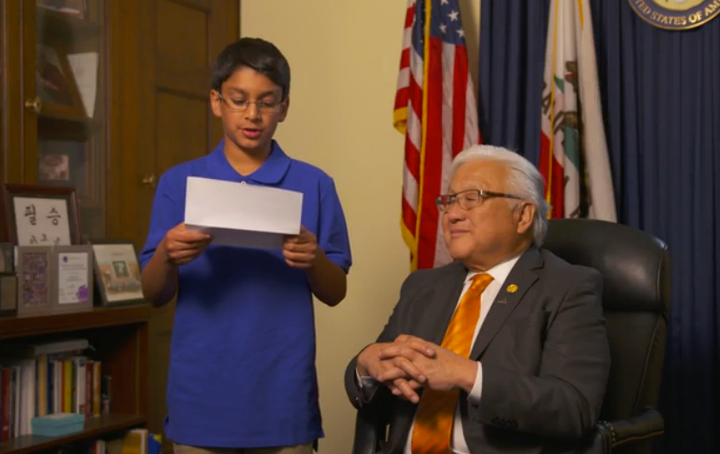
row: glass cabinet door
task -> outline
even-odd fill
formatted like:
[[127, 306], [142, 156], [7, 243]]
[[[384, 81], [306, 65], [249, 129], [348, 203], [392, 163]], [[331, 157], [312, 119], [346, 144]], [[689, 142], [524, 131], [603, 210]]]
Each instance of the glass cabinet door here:
[[[6, 123], [5, 112], [7, 100], [5, 98], [4, 94], [5, 90], [0, 88], [0, 143], [5, 144], [6, 140], [5, 123]], [[5, 87], [6, 84], [4, 45], [3, 39], [0, 39], [0, 87]], [[0, 155], [0, 167], [0, 183], [5, 181], [5, 152], [1, 152]], [[4, 27], [5, 21], [4, 12], [4, 8], [0, 8], [0, 27]]]
[[24, 106], [37, 114], [37, 185], [70, 186], [75, 188], [79, 202], [82, 232], [85, 239], [105, 237], [107, 121], [106, 21], [105, 0], [29, 0], [35, 2], [36, 35], [35, 80], [36, 96], [26, 101]]

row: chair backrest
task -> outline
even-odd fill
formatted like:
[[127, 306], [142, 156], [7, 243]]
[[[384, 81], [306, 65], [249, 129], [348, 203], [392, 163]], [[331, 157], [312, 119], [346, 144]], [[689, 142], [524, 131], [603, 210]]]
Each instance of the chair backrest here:
[[594, 268], [603, 275], [603, 304], [611, 352], [612, 365], [600, 419], [608, 421], [631, 418], [644, 408], [657, 408], [664, 357], [670, 298], [669, 256], [666, 244], [649, 234], [624, 225], [597, 220], [575, 219], [558, 219], [549, 221], [548, 234], [543, 247], [570, 263]]

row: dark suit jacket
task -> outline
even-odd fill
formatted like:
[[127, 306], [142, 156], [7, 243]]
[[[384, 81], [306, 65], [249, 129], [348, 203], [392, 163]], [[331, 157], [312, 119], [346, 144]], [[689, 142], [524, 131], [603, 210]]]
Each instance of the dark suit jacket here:
[[[481, 328], [471, 352], [471, 359], [481, 361], [483, 371], [482, 394], [479, 403], [470, 402], [463, 391], [459, 399], [464, 435], [471, 453], [537, 453], [573, 451], [578, 442], [597, 422], [611, 362], [601, 302], [602, 281], [599, 273], [592, 269], [571, 265], [547, 251], [532, 247], [523, 253], [503, 284]], [[411, 334], [439, 345], [458, 301], [468, 270], [458, 261], [444, 267], [412, 273], [403, 284], [398, 303], [377, 342], [392, 342], [399, 334]], [[347, 392], [354, 406], [371, 405], [390, 422], [390, 432], [384, 453], [402, 453], [417, 406], [395, 397], [382, 385], [368, 402], [357, 385], [355, 377], [356, 357], [348, 365], [345, 380]], [[515, 293], [506, 292], [510, 284], [518, 285]]]

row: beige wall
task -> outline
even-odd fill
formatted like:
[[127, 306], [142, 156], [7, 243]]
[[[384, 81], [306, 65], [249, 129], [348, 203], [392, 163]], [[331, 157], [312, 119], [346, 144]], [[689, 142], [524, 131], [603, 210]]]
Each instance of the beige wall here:
[[[326, 438], [320, 442], [321, 452], [332, 454], [349, 454], [353, 436], [355, 413], [344, 392], [343, 375], [347, 363], [354, 354], [378, 335], [396, 302], [400, 286], [409, 269], [408, 252], [401, 238], [399, 229], [403, 152], [403, 137], [392, 128], [392, 115], [406, 3], [402, 0], [241, 0], [241, 35], [263, 38], [274, 42], [288, 58], [292, 70], [291, 107], [288, 119], [278, 128], [277, 138], [290, 155], [321, 167], [335, 179], [348, 222], [354, 261], [349, 277], [348, 297], [339, 307], [329, 308], [317, 304], [318, 366], [321, 404]], [[472, 69], [476, 74], [479, 1], [461, 0], [463, 18], [468, 36]]]

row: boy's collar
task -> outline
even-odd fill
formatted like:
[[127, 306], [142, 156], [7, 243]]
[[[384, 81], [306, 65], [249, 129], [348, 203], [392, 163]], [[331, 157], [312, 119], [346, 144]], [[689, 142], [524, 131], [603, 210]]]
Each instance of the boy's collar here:
[[[271, 152], [261, 166], [252, 173], [241, 178], [244, 180], [250, 180], [261, 184], [274, 185], [280, 183], [286, 174], [289, 168], [291, 160], [283, 151], [277, 142], [273, 139], [271, 145]], [[224, 165], [236, 178], [241, 176], [235, 171], [227, 160], [223, 150], [224, 138], [214, 152], [221, 160]]]
[[264, 184], [278, 184], [284, 177], [290, 165], [290, 159], [283, 151], [276, 141], [272, 140], [271, 152], [261, 166], [255, 171], [246, 177], [256, 182]]

